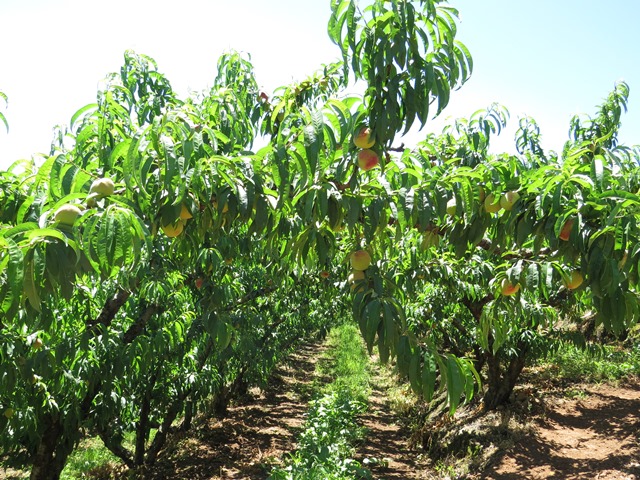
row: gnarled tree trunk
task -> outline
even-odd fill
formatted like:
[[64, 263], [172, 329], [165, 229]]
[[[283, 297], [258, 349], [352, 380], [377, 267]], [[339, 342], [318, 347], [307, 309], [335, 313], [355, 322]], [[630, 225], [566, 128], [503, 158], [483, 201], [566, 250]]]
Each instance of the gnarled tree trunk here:
[[518, 349], [518, 355], [510, 360], [504, 372], [499, 358], [488, 351], [486, 358], [486, 363], [488, 368], [487, 375], [488, 388], [483, 397], [483, 407], [485, 411], [493, 410], [507, 402], [526, 363], [527, 351], [525, 347]]
[[45, 427], [39, 444], [33, 459], [32, 468], [30, 476], [30, 480], [58, 480], [65, 465], [68, 457], [73, 452], [74, 442], [64, 435], [63, 428], [59, 418], [48, 415], [44, 420]]

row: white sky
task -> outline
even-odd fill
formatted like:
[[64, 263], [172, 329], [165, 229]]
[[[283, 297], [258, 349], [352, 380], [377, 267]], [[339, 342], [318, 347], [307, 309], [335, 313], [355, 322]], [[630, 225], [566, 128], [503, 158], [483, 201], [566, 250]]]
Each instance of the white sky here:
[[[0, 90], [9, 95], [9, 108], [4, 111], [11, 127], [8, 135], [0, 127], [0, 167], [6, 167], [16, 159], [29, 157], [33, 152], [48, 152], [54, 125], [67, 124], [74, 112], [95, 99], [98, 82], [109, 72], [118, 71], [126, 48], [153, 57], [180, 95], [207, 88], [214, 77], [217, 57], [230, 48], [251, 53], [259, 83], [268, 92], [295, 79], [299, 80], [340, 55], [328, 38], [325, 27], [330, 13], [329, 0], [181, 0], [111, 0], [105, 3], [88, 0], [0, 0]], [[544, 147], [560, 149], [568, 131], [568, 121], [573, 113], [592, 113], [619, 78], [625, 78], [631, 85], [630, 113], [623, 118], [622, 140], [628, 143], [639, 143], [640, 103], [635, 101], [634, 88], [640, 86], [640, 65], [636, 49], [640, 42], [640, 30], [633, 23], [640, 15], [636, 0], [610, 0], [605, 11], [600, 0], [541, 0], [535, 3], [510, 0], [453, 0], [463, 17], [458, 32], [474, 57], [475, 71], [470, 82], [452, 96], [450, 106], [442, 116], [424, 129], [440, 132], [446, 116], [466, 116], [496, 100], [511, 110], [511, 127], [496, 143], [493, 149], [513, 151], [513, 136], [519, 115], [526, 113], [537, 119], [542, 129]], [[420, 137], [413, 134], [406, 144]]]
[[109, 72], [118, 71], [122, 64], [124, 50], [129, 49], [151, 56], [179, 94], [186, 95], [190, 89], [201, 90], [209, 86], [215, 75], [215, 66], [219, 55], [230, 48], [251, 53], [261, 87], [269, 91], [294, 79], [302, 79], [325, 63], [332, 61], [340, 54], [326, 34], [326, 20], [330, 12], [329, 2], [303, 2], [291, 0], [268, 2], [256, 0], [183, 0], [179, 2], [163, 0], [112, 0], [100, 3], [86, 0], [0, 0], [0, 90], [9, 95], [9, 107], [4, 113], [10, 125], [9, 135], [0, 129], [0, 166], [6, 166], [16, 159], [29, 156], [34, 152], [48, 152], [54, 125], [68, 123], [74, 112], [84, 105], [94, 102], [99, 81]]

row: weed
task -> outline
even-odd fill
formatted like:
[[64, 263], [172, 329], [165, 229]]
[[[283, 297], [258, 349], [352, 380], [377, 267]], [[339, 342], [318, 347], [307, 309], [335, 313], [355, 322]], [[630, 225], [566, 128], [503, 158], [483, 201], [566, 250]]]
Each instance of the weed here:
[[613, 381], [632, 375], [640, 375], [640, 344], [628, 349], [617, 346], [607, 346], [589, 349], [582, 349], [570, 344], [565, 344], [556, 351], [550, 354], [538, 363], [554, 371], [548, 372], [555, 378], [590, 382]]
[[582, 389], [578, 388], [570, 388], [564, 392], [565, 396], [570, 399], [585, 399], [587, 396], [586, 392]]
[[307, 420], [298, 441], [298, 450], [290, 455], [285, 467], [277, 467], [272, 470], [269, 480], [342, 480], [371, 478], [371, 473], [352, 457], [354, 453], [353, 445], [364, 437], [364, 429], [358, 425], [356, 417], [367, 409], [366, 401], [371, 390], [369, 364], [368, 356], [356, 327], [349, 324], [344, 324], [330, 331], [328, 339], [328, 350], [317, 366], [318, 373], [322, 376], [331, 378], [333, 381], [323, 386], [316, 383], [314, 387], [320, 396], [310, 403]]

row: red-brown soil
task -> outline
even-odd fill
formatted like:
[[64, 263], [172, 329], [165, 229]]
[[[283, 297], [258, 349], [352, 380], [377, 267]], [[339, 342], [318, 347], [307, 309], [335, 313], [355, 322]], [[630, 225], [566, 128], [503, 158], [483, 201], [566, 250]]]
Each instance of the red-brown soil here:
[[409, 448], [408, 441], [410, 432], [400, 427], [394, 414], [385, 388], [380, 386], [374, 386], [369, 402], [369, 408], [367, 412], [361, 419], [361, 423], [367, 430], [367, 434], [357, 453], [357, 460], [362, 462], [366, 459], [370, 460], [368, 467], [372, 473], [374, 478], [388, 480], [395, 479], [399, 480], [420, 479], [419, 473], [423, 468], [418, 461], [418, 452]]
[[640, 478], [640, 381], [636, 380], [617, 386], [581, 386], [579, 398], [546, 398], [545, 403], [545, 413], [534, 419], [533, 428], [485, 470], [480, 478], [500, 480], [533, 479], [562, 479], [635, 480]]
[[[373, 388], [369, 411], [360, 419], [369, 432], [357, 450], [356, 459], [369, 465], [374, 479], [492, 479], [496, 480], [545, 479], [640, 480], [640, 378], [617, 385], [574, 385], [566, 392], [518, 389], [515, 404], [503, 410], [483, 415], [462, 409], [460, 416], [447, 427], [456, 432], [468, 432], [480, 439], [472, 449], [463, 454], [464, 460], [452, 458], [429, 463], [417, 450], [409, 448], [409, 433], [397, 425], [384, 384]], [[298, 350], [287, 364], [279, 368], [267, 388], [255, 391], [230, 409], [227, 418], [200, 420], [186, 436], [173, 440], [156, 466], [139, 477], [147, 479], [266, 479], [272, 466], [279, 463], [296, 448], [295, 439], [304, 421], [313, 382], [322, 382], [313, 372], [324, 347], [313, 344]], [[92, 478], [126, 478], [119, 467], [104, 467]], [[16, 478], [5, 474], [0, 469], [0, 478]]]

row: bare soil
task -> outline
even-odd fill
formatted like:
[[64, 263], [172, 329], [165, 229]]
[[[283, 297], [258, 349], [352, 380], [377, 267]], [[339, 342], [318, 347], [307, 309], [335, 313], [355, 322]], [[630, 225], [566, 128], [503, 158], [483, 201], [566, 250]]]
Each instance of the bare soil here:
[[633, 480], [640, 479], [640, 380], [634, 379], [618, 386], [606, 385], [586, 385], [571, 389], [573, 399], [556, 396], [545, 399], [544, 412], [534, 418], [531, 430], [504, 452], [496, 456], [495, 461], [484, 470], [480, 478], [501, 480], [530, 479], [564, 479]]
[[369, 401], [369, 409], [361, 419], [361, 424], [368, 430], [363, 443], [358, 450], [356, 459], [367, 466], [375, 479], [389, 479], [408, 480], [424, 478], [419, 474], [424, 468], [424, 462], [419, 461], [419, 452], [409, 446], [410, 431], [400, 426], [401, 423], [394, 412], [387, 390], [387, 380], [378, 385], [374, 386]]
[[206, 479], [210, 480], [233, 479], [266, 479], [273, 465], [278, 464], [281, 458], [296, 448], [295, 439], [304, 422], [317, 361], [326, 347], [314, 344], [302, 347], [291, 356], [287, 362], [276, 370], [267, 388], [254, 390], [237, 404], [230, 407], [225, 419], [210, 418], [196, 425], [186, 437], [175, 442], [152, 470], [144, 473], [143, 479]]
[[[640, 480], [640, 379], [636, 378], [616, 385], [565, 385], [562, 389], [527, 385], [517, 389], [511, 405], [498, 411], [482, 415], [478, 408], [461, 409], [454, 419], [440, 424], [442, 442], [459, 454], [431, 461], [408, 442], [412, 433], [402, 427], [393, 413], [385, 380], [373, 389], [369, 410], [360, 420], [369, 432], [356, 453], [356, 459], [370, 468], [374, 479], [492, 479], [496, 480], [545, 479]], [[324, 347], [310, 344], [298, 350], [288, 363], [279, 368], [267, 388], [253, 391], [239, 403], [230, 407], [227, 418], [202, 420], [184, 437], [174, 439], [153, 469], [140, 473], [139, 479], [266, 479], [271, 469], [296, 448], [295, 440], [304, 422], [313, 383], [324, 381], [315, 376], [315, 367]], [[91, 478], [127, 478], [127, 472], [112, 464], [96, 470]], [[0, 470], [0, 478], [13, 478], [4, 473]]]

